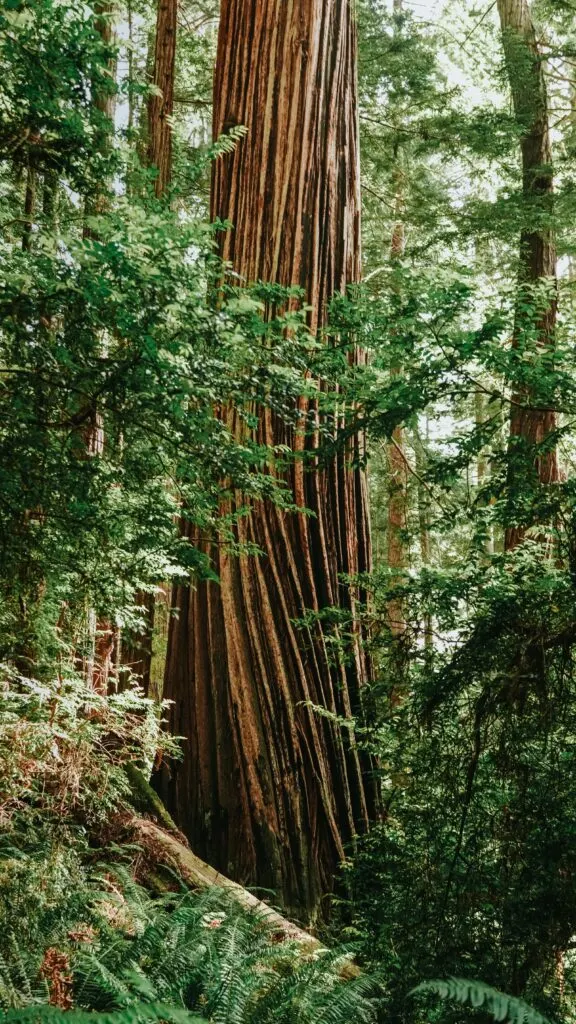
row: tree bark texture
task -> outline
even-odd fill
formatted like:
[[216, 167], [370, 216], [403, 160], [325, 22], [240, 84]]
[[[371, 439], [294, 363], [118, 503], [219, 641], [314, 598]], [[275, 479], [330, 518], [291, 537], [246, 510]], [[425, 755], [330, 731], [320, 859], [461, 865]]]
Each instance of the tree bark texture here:
[[[549, 224], [553, 192], [552, 152], [550, 140], [547, 89], [538, 43], [528, 0], [497, 0], [505, 55], [515, 115], [523, 131], [521, 139], [522, 183], [527, 209], [532, 207], [535, 226], [523, 229], [520, 241], [520, 271], [519, 280], [520, 298], [530, 296], [529, 287], [543, 280], [555, 284], [557, 259], [553, 231]], [[550, 409], [539, 409], [532, 406], [529, 393], [524, 390], [513, 395], [510, 426], [510, 450], [513, 454], [542, 443], [556, 428], [556, 413]], [[559, 480], [557, 452], [552, 448], [537, 457], [534, 468], [540, 484], [548, 485]], [[553, 345], [556, 320], [556, 292], [540, 315], [537, 328], [541, 344]], [[509, 551], [522, 541], [526, 527], [515, 526], [506, 529], [505, 546]], [[525, 316], [518, 313], [513, 344], [518, 346]]]
[[162, 196], [170, 184], [172, 168], [172, 131], [170, 123], [174, 105], [174, 83], [176, 48], [178, 0], [159, 0], [157, 10], [155, 45], [154, 74], [153, 82], [156, 91], [150, 95], [148, 102], [148, 163], [157, 169], [158, 173], [155, 182], [155, 192], [158, 197]]
[[[332, 889], [334, 873], [355, 833], [365, 830], [374, 807], [373, 784], [365, 779], [353, 732], [311, 711], [307, 701], [348, 719], [358, 711], [370, 668], [357, 625], [345, 665], [333, 655], [336, 628], [320, 622], [302, 628], [294, 624], [307, 612], [336, 606], [352, 612], [356, 597], [340, 582], [339, 574], [363, 572], [371, 567], [365, 474], [350, 465], [364, 443], [358, 436], [345, 454], [307, 471], [299, 459], [289, 474], [295, 502], [314, 516], [283, 512], [271, 503], [259, 503], [237, 524], [238, 541], [256, 544], [263, 552], [262, 558], [235, 556], [214, 546], [211, 553], [221, 582], [177, 589], [173, 598], [180, 615], [171, 624], [165, 696], [174, 700], [172, 730], [187, 737], [185, 762], [177, 767], [166, 798], [200, 855], [237, 881], [271, 888], [288, 911], [312, 920], [324, 895]], [[356, 42], [351, 0], [223, 0], [214, 93], [214, 137], [236, 124], [248, 127], [249, 135], [213, 167], [212, 214], [235, 225], [220, 236], [221, 254], [247, 282], [262, 280], [303, 287], [311, 307], [310, 326], [315, 331], [325, 323], [328, 300], [360, 278], [360, 213], [356, 92]], [[257, 439], [266, 445], [288, 444], [295, 450], [317, 447], [318, 437], [305, 439], [268, 411], [262, 411]], [[299, 401], [302, 416], [318, 417], [313, 403]]]

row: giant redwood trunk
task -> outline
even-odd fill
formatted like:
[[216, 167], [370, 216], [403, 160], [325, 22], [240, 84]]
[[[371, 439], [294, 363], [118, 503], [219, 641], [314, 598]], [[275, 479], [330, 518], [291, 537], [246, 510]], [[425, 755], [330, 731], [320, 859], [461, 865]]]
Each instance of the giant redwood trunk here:
[[[349, 450], [327, 465], [318, 461], [311, 472], [298, 460], [289, 477], [296, 503], [314, 516], [283, 512], [270, 503], [258, 503], [237, 527], [239, 541], [258, 545], [264, 555], [239, 557], [214, 545], [211, 552], [221, 582], [177, 588], [173, 601], [180, 612], [170, 632], [165, 696], [174, 700], [172, 729], [186, 737], [184, 764], [176, 766], [167, 797], [200, 856], [241, 883], [271, 888], [287, 910], [312, 919], [354, 834], [367, 828], [372, 802], [353, 732], [305, 707], [307, 701], [348, 719], [359, 710], [361, 690], [370, 671], [358, 632], [352, 640], [346, 665], [335, 660], [333, 628], [319, 623], [302, 628], [293, 622], [307, 612], [335, 606], [349, 610], [352, 599], [338, 575], [369, 569], [370, 543], [364, 474], [352, 466], [354, 452]], [[356, 45], [352, 0], [223, 0], [214, 93], [214, 137], [236, 124], [250, 130], [234, 152], [214, 165], [211, 213], [235, 226], [220, 236], [221, 254], [243, 278], [303, 286], [311, 306], [310, 327], [316, 331], [326, 320], [328, 300], [360, 277], [360, 215], [355, 65]], [[267, 411], [260, 416], [259, 440], [267, 444], [312, 445]], [[302, 399], [301, 412], [314, 412]]]
[[[515, 115], [522, 131], [521, 146], [523, 194], [535, 224], [523, 230], [520, 242], [520, 299], [516, 321], [514, 344], [518, 347], [525, 331], [534, 332], [534, 315], [522, 311], [523, 305], [533, 303], [531, 291], [535, 284], [548, 282], [553, 292], [536, 315], [536, 329], [541, 345], [553, 345], [556, 320], [555, 282], [556, 276], [556, 254], [553, 231], [549, 224], [553, 189], [552, 154], [551, 150], [546, 82], [535, 30], [527, 0], [497, 0], [506, 61]], [[520, 488], [527, 475], [522, 465], [536, 446], [541, 445], [556, 428], [556, 415], [553, 410], [534, 407], [528, 390], [520, 389], [512, 398], [510, 429], [510, 453], [513, 459], [511, 475], [512, 490]], [[546, 447], [527, 468], [539, 484], [548, 485], [559, 479], [557, 453], [554, 446]], [[505, 541], [506, 549], [513, 549], [524, 537], [525, 525], [507, 528]]]

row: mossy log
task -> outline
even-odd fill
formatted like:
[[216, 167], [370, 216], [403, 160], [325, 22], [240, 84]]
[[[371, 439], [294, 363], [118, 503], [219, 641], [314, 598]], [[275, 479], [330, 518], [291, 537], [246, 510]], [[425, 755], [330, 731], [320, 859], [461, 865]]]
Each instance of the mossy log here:
[[169, 868], [193, 889], [204, 889], [212, 886], [222, 889], [246, 909], [253, 911], [264, 919], [280, 938], [298, 941], [309, 950], [324, 948], [318, 939], [281, 915], [249, 891], [220, 873], [195, 855], [157, 794], [139, 769], [132, 762], [124, 766], [130, 786], [132, 805], [139, 815], [150, 815], [155, 821], [142, 817], [135, 817], [130, 823], [140, 843], [157, 865]]
[[197, 857], [188, 846], [173, 834], [148, 819], [135, 817], [131, 823], [138, 840], [145, 850], [152, 852], [155, 862], [168, 867], [180, 876], [184, 882], [194, 889], [205, 889], [209, 887], [216, 887], [227, 893], [243, 907], [256, 913], [277, 933], [279, 938], [297, 941], [310, 951], [324, 948], [322, 943], [315, 937], [284, 917], [249, 891], [220, 873]]
[[180, 831], [160, 798], [143, 774], [131, 761], [123, 766], [130, 786], [131, 796], [131, 803], [135, 810], [142, 814], [148, 814], [154, 817], [163, 828], [180, 836]]

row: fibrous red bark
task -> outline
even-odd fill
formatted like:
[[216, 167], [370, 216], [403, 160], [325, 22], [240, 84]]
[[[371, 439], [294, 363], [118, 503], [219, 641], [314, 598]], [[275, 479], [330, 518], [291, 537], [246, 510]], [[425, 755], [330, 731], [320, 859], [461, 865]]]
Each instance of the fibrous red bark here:
[[154, 183], [156, 195], [162, 197], [170, 183], [172, 168], [172, 128], [170, 122], [174, 105], [174, 83], [176, 48], [178, 0], [159, 0], [157, 10], [153, 90], [148, 101], [148, 165], [156, 168], [158, 173]]
[[[285, 513], [270, 503], [259, 503], [237, 524], [238, 540], [258, 545], [263, 557], [239, 557], [214, 545], [211, 552], [221, 582], [177, 588], [173, 602], [180, 612], [170, 631], [165, 696], [174, 700], [172, 729], [187, 737], [184, 764], [176, 767], [166, 798], [200, 856], [241, 883], [270, 887], [288, 910], [313, 918], [323, 895], [332, 889], [334, 873], [355, 833], [367, 827], [372, 805], [372, 785], [366, 785], [353, 731], [311, 711], [307, 701], [348, 719], [359, 710], [361, 690], [369, 678], [369, 664], [356, 626], [346, 665], [333, 657], [334, 628], [319, 621], [302, 628], [294, 624], [307, 612], [336, 606], [353, 612], [354, 597], [339, 577], [370, 568], [370, 542], [364, 473], [350, 464], [363, 443], [356, 437], [347, 453], [307, 471], [302, 460], [295, 462], [289, 480], [296, 503], [314, 515]], [[220, 253], [247, 282], [262, 280], [303, 287], [311, 307], [310, 326], [315, 331], [325, 323], [329, 299], [360, 277], [360, 220], [354, 22], [350, 0], [223, 0], [214, 94], [214, 137], [235, 125], [245, 125], [250, 133], [213, 168], [212, 214], [235, 225], [220, 236]], [[318, 438], [305, 439], [268, 411], [261, 413], [258, 435], [260, 442], [313, 448]], [[301, 413], [316, 415], [315, 407], [301, 399]]]

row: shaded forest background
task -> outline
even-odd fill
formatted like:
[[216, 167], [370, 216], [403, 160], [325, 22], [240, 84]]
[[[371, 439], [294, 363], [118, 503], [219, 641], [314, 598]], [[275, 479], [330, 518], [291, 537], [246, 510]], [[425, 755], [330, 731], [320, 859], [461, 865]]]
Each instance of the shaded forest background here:
[[[576, 49], [574, 9], [568, 0], [502, 0], [486, 5], [373, 0], [224, 0], [4, 1], [0, 6], [0, 626], [0, 1008], [8, 1021], [91, 1015], [101, 1024], [139, 1021], [304, 1022], [459, 1020], [472, 1014], [531, 1021], [572, 1019], [576, 981], [575, 456], [576, 377], [574, 368]], [[472, 980], [410, 993], [418, 984], [452, 976]], [[249, 892], [280, 910], [271, 917]]]

